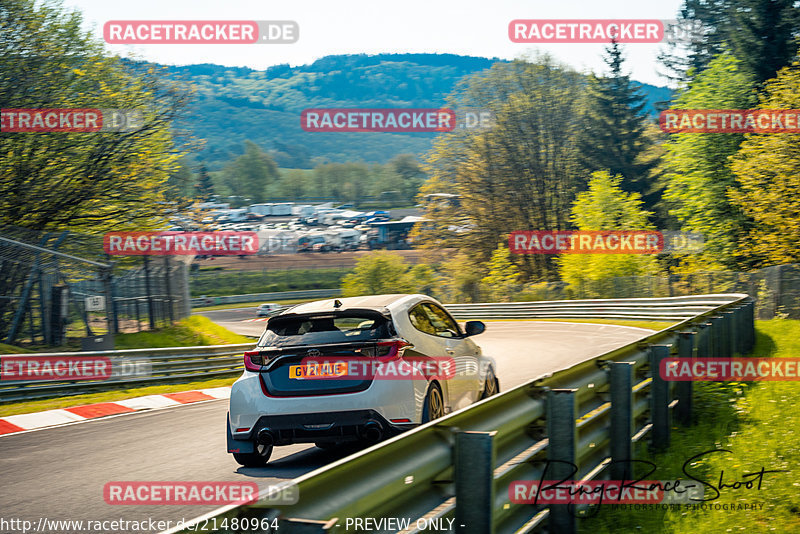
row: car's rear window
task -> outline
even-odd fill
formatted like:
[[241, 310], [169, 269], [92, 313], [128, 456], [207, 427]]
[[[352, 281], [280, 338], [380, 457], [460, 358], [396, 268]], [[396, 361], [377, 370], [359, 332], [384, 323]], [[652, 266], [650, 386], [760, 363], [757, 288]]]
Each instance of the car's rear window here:
[[259, 341], [258, 346], [262, 347], [273, 346], [288, 346], [322, 344], [377, 340], [391, 337], [391, 327], [388, 319], [377, 314], [373, 316], [357, 315], [322, 315], [291, 317], [293, 318], [276, 317], [269, 321], [266, 330]]

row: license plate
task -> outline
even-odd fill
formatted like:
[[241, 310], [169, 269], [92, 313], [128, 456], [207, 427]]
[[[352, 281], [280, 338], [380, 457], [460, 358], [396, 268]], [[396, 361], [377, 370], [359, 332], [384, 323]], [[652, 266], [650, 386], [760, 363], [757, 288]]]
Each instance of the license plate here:
[[316, 379], [335, 378], [343, 376], [347, 374], [347, 364], [344, 362], [338, 362], [334, 363], [311, 363], [300, 365], [295, 365], [289, 366], [289, 378], [302, 380], [305, 379]]

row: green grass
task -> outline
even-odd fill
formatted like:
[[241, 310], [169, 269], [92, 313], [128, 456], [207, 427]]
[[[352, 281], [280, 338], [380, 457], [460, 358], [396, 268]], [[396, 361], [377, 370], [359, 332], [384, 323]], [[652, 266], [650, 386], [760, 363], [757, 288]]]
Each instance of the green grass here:
[[201, 389], [229, 386], [235, 381], [236, 377], [230, 378], [218, 378], [201, 381], [187, 382], [179, 384], [163, 385], [144, 387], [88, 394], [59, 398], [4, 404], [0, 405], [0, 417], [19, 414], [31, 413], [48, 410], [65, 408], [103, 402], [111, 402], [148, 395], [171, 393]]
[[556, 322], [584, 323], [597, 324], [604, 324], [635, 327], [650, 329], [659, 331], [677, 323], [672, 321], [660, 321], [611, 319], [575, 319], [567, 318], [563, 319], [530, 319], [535, 321]]
[[[653, 455], [642, 449], [638, 458], [650, 460], [659, 467], [650, 479], [686, 478], [682, 471], [683, 463], [693, 456], [714, 449], [728, 449], [731, 453], [714, 453], [691, 465], [690, 471], [700, 479], [718, 485], [720, 473], [727, 484], [742, 480], [743, 474], [767, 470], [787, 470], [787, 473], [766, 473], [761, 488], [732, 490], [725, 488], [713, 504], [764, 504], [761, 510], [695, 510], [655, 511], [612, 510], [602, 506], [597, 517], [580, 521], [580, 531], [595, 534], [634, 532], [680, 534], [741, 532], [752, 533], [768, 532], [787, 533], [800, 532], [800, 483], [797, 479], [797, 467], [800, 463], [800, 414], [795, 406], [800, 396], [797, 381], [737, 383], [695, 382], [695, 424], [690, 427], [673, 427], [671, 446], [667, 452]], [[757, 340], [753, 357], [796, 357], [800, 352], [800, 320], [775, 319], [757, 322]], [[706, 487], [706, 499], [716, 494]]]
[[236, 334], [214, 323], [206, 317], [194, 315], [176, 323], [172, 326], [151, 331], [126, 334], [118, 334], [115, 338], [116, 348], [120, 350], [125, 349], [171, 347], [246, 343], [253, 342], [252, 338]]
[[[202, 316], [191, 316], [170, 327], [149, 331], [127, 334], [118, 334], [115, 338], [116, 348], [120, 350], [127, 349], [250, 343], [254, 343], [253, 338], [235, 334]], [[218, 378], [196, 381], [126, 389], [35, 401], [24, 401], [0, 405], [0, 417], [10, 415], [76, 406], [100, 402], [108, 402], [146, 395], [159, 394], [231, 385], [236, 378]], [[0, 352], [9, 345], [0, 346]]]
[[261, 271], [215, 271], [210, 273], [202, 272], [190, 275], [190, 288], [192, 297], [209, 296], [222, 296], [240, 294], [278, 292], [299, 290], [336, 288], [340, 286], [342, 278], [352, 270], [351, 268], [332, 268], [330, 269], [304, 269]]
[[0, 343], [0, 354], [16, 354], [32, 352], [29, 350], [24, 348], [6, 344]]

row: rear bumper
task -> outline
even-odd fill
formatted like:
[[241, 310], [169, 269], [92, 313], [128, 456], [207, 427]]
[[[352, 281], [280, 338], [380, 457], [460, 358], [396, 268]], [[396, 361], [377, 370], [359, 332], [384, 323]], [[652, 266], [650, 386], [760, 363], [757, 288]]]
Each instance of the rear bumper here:
[[338, 442], [358, 441], [373, 442], [396, 435], [415, 426], [415, 423], [392, 424], [374, 409], [283, 415], [262, 415], [248, 433], [236, 433], [235, 439], [255, 442], [261, 432], [269, 433], [274, 445], [287, 445], [295, 443]]
[[[286, 416], [290, 417], [323, 416], [334, 414], [370, 411], [376, 412], [385, 421], [405, 419], [418, 423], [421, 419], [421, 401], [424, 397], [427, 384], [424, 380], [374, 380], [366, 390], [357, 392], [315, 396], [269, 397], [264, 395], [258, 373], [246, 371], [233, 386], [229, 403], [229, 420], [236, 439], [249, 439], [253, 431], [264, 418]], [[311, 424], [335, 423], [336, 419], [331, 415], [328, 420], [306, 423]]]

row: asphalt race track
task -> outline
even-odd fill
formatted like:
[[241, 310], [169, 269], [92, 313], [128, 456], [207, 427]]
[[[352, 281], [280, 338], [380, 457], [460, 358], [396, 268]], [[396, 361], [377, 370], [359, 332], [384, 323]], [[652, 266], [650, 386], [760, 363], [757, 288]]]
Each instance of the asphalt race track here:
[[[344, 456], [346, 452], [326, 452], [308, 444], [276, 448], [267, 468], [241, 468], [226, 451], [225, 436], [226, 399], [195, 404], [111, 417], [60, 427], [0, 436], [0, 508], [3, 517], [31, 521], [35, 529], [42, 517], [51, 520], [88, 520], [171, 521], [173, 526], [181, 519], [189, 520], [218, 507], [201, 505], [148, 506], [108, 505], [103, 498], [104, 484], [113, 481], [255, 481], [262, 487], [277, 481], [293, 478]], [[522, 321], [518, 322], [487, 322], [487, 331], [474, 339], [486, 353], [497, 358], [501, 392], [540, 374], [557, 370], [641, 338], [651, 331], [637, 328], [590, 324]], [[255, 321], [254, 307], [206, 312], [206, 316], [240, 334], [259, 335], [264, 327], [264, 321]], [[1, 532], [22, 532], [5, 526]], [[61, 527], [57, 532], [79, 532]], [[146, 528], [140, 532], [155, 532]]]

